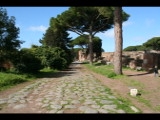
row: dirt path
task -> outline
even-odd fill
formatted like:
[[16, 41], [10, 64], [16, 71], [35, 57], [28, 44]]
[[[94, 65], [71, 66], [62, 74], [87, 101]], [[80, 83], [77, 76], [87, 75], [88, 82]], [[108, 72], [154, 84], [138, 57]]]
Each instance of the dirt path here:
[[145, 100], [149, 101], [150, 104], [154, 110], [154, 112], [159, 113], [160, 111], [160, 90], [159, 92], [160, 86], [160, 77], [154, 77], [154, 74], [152, 73], [143, 72], [129, 71], [124, 71], [124, 74], [129, 76], [130, 78], [136, 80], [134, 81], [138, 81], [141, 84], [143, 84], [143, 86], [138, 88], [139, 89], [144, 92], [142, 92], [142, 96]]
[[[155, 78], [153, 74], [154, 73], [141, 72], [130, 70], [125, 70], [124, 69], [123, 74], [128, 76], [130, 78], [127, 80], [133, 80], [131, 81], [136, 82], [140, 84], [139, 86], [131, 86], [127, 84], [126, 80], [121, 79], [117, 80], [110, 79], [105, 77], [105, 76], [97, 74], [98, 73], [91, 73], [104, 84], [111, 89], [114, 94], [121, 96], [128, 99], [136, 106], [141, 109], [143, 113], [160, 113], [160, 90], [159, 92], [160, 84], [160, 78]], [[138, 97], [142, 98], [141, 100], [137, 99], [137, 97], [133, 97], [129, 95], [129, 92], [130, 88], [136, 88], [141, 91], [141, 96]]]
[[0, 99], [0, 103], [1, 107], [0, 113], [136, 113], [141, 112], [132, 104], [126, 105], [126, 103], [120, 100], [109, 92], [105, 85], [103, 85], [99, 80], [98, 81], [94, 75], [84, 68], [83, 68], [81, 64], [72, 64], [70, 69], [61, 72], [55, 75], [49, 76], [51, 77], [39, 79], [32, 83], [21, 84], [15, 88], [11, 89], [15, 91], [7, 90], [1, 93]]
[[[111, 89], [112, 93], [117, 96], [120, 96], [129, 100], [138, 108], [142, 110], [143, 113], [159, 113], [160, 111], [158, 110], [160, 103], [160, 94], [159, 90], [160, 86], [160, 78], [154, 78], [153, 74], [148, 74], [145, 72], [139, 72], [127, 70], [123, 71], [124, 74], [129, 76], [129, 80], [136, 81], [141, 84], [142, 84], [142, 86], [138, 86], [137, 89], [143, 91], [140, 97], [144, 99], [141, 101], [135, 97], [132, 97], [128, 94], [129, 92], [130, 87], [134, 87], [128, 85], [127, 82], [122, 79], [120, 80], [115, 80], [107, 78], [103, 76], [90, 71], [90, 70], [86, 69], [83, 65], [79, 64], [79, 65], [68, 71], [63, 71], [54, 76], [54, 82], [52, 78], [44, 78], [43, 81], [47, 81], [48, 80], [47, 84], [43, 84], [39, 86], [38, 90], [32, 90], [32, 92], [24, 93], [26, 93], [26, 96], [22, 96], [25, 98], [27, 95], [27, 100], [29, 101], [26, 109], [26, 104], [24, 105], [25, 101], [21, 99], [21, 104], [17, 105], [19, 104], [14, 105], [15, 109], [10, 109], [13, 108], [13, 104], [11, 104], [6, 108], [2, 110], [0, 110], [0, 113], [7, 112], [19, 112], [19, 109], [21, 109], [21, 112], [38, 112], [42, 113], [49, 112], [55, 113], [55, 107], [54, 110], [37, 110], [43, 108], [50, 104], [56, 104], [54, 103], [47, 103], [51, 100], [48, 99], [54, 99], [49, 97], [50, 96], [55, 92], [58, 93], [62, 93], [62, 90], [68, 93], [71, 89], [64, 90], [65, 86], [69, 84], [65, 80], [67, 79], [72, 81], [73, 82], [70, 87], [76, 86], [75, 90], [81, 89], [79, 85], [80, 85], [79, 80], [77, 84], [73, 81], [75, 80], [82, 77], [83, 79], [87, 76], [91, 79], [97, 78], [99, 80], [106, 86]], [[12, 95], [23, 89], [27, 86], [34, 84], [38, 81], [42, 81], [38, 79], [34, 81], [21, 84], [9, 89], [2, 92], [0, 92], [0, 99], [5, 98], [10, 95]], [[89, 110], [87, 112], [99, 113], [98, 112], [98, 110], [97, 110], [98, 106], [94, 105], [94, 107], [97, 107], [96, 109], [91, 109], [85, 106], [84, 108], [84, 106], [80, 108], [79, 99], [75, 98], [74, 102], [72, 103], [76, 104], [76, 107], [79, 107], [79, 109], [85, 109]], [[76, 109], [74, 109], [75, 106], [71, 106], [68, 102], [69, 105], [65, 107], [72, 107], [74, 108], [71, 110], [62, 110], [57, 112], [62, 113], [72, 113], [81, 112]], [[64, 100], [64, 93], [62, 97], [61, 94], [54, 94], [60, 99], [57, 99], [53, 98], [58, 101], [63, 97], [62, 101], [64, 101], [60, 104], [68, 104], [66, 103], [66, 97]], [[56, 86], [53, 85], [57, 85], [61, 86], [61, 88], [57, 88], [54, 92], [47, 90], [41, 88], [46, 88], [51, 89]], [[81, 95], [81, 91], [77, 91], [75, 93], [72, 91], [75, 94]], [[56, 106], [56, 110], [57, 109], [63, 106], [60, 106], [56, 105], [61, 103], [57, 103], [54, 107]], [[47, 104], [46, 105], [46, 106], [41, 104], [40, 101], [42, 101]], [[67, 98], [68, 99], [74, 99], [75, 95], [71, 95], [72, 98]], [[104, 112], [108, 112], [101, 109], [99, 111]], [[60, 78], [64, 80], [61, 82], [59, 82]], [[150, 106], [147, 106], [146, 103], [150, 103]], [[18, 98], [14, 98], [13, 100], [20, 99]], [[51, 81], [55, 83], [51, 85]], [[66, 82], [66, 84], [62, 85], [63, 82], [65, 83]], [[45, 98], [47, 97], [47, 100], [42, 99]], [[118, 112], [125, 112], [122, 110]], [[145, 102], [144, 100], [148, 101], [150, 102]], [[90, 101], [86, 101], [87, 104]], [[32, 101], [34, 98], [35, 102]], [[91, 84], [91, 88], [92, 90], [92, 86]], [[82, 86], [83, 88], [86, 86]], [[13, 102], [15, 101], [11, 101], [11, 103]], [[102, 86], [97, 86], [100, 87]], [[85, 91], [88, 92], [90, 91]]]

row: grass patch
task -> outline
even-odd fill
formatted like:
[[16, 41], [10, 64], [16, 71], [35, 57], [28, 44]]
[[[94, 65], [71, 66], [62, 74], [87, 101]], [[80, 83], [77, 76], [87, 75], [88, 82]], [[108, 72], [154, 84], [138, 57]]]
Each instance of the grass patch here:
[[96, 73], [103, 75], [109, 78], [115, 79], [119, 79], [125, 77], [124, 75], [117, 75], [114, 71], [113, 65], [104, 65], [100, 63], [93, 63], [93, 65], [88, 64], [84, 64], [84, 66], [85, 66], [89, 69], [95, 72]]
[[103, 75], [107, 77], [108, 77], [108, 75], [113, 73], [112, 67], [113, 69], [113, 67], [109, 65], [109, 66], [104, 65], [97, 63], [93, 63], [93, 65], [88, 64], [84, 64], [86, 67], [95, 72]]
[[59, 71], [55, 69], [55, 70], [49, 68], [45, 68], [41, 70], [40, 71], [39, 73], [35, 75], [37, 77], [35, 78], [40, 78], [49, 77], [53, 75], [53, 73], [55, 73]]
[[160, 111], [160, 105], [157, 105], [155, 108], [155, 110]]
[[40, 78], [47, 77], [58, 71], [59, 70], [54, 70], [47, 68], [43, 69], [38, 73], [34, 74], [19, 74], [12, 72], [0, 72], [0, 91], [6, 90], [7, 89], [18, 84], [33, 80], [37, 79], [35, 78]]
[[8, 73], [0, 72], [0, 91], [1, 91], [17, 84], [18, 84], [28, 81], [31, 79], [31, 76], [26, 75], [28, 74], [21, 75], [12, 73]]
[[139, 101], [143, 103], [147, 106], [150, 107], [152, 107], [149, 100], [147, 100], [141, 97], [137, 97], [138, 101]]
[[123, 82], [129, 86], [143, 88], [144, 86], [143, 84], [138, 81], [134, 80], [133, 80], [127, 76], [125, 75], [116, 75], [116, 73], [114, 73], [114, 69], [113, 67], [115, 66], [111, 65], [105, 65], [97, 63], [93, 63], [93, 65], [88, 64], [84, 64], [84, 66], [85, 66], [89, 69], [94, 72], [105, 76], [109, 78], [111, 78], [117, 80], [122, 80], [123, 78]]
[[[119, 109], [123, 109], [124, 110], [128, 112], [126, 113], [135, 113], [135, 111], [134, 111], [130, 108], [131, 104], [132, 103], [128, 100], [121, 97], [116, 98], [118, 99], [118, 101], [116, 100], [115, 102], [118, 106]], [[139, 110], [136, 106], [136, 108], [139, 112], [137, 113], [141, 113], [140, 108]], [[119, 102], [120, 102], [121, 103], [119, 103]], [[117, 103], [117, 102], [118, 102], [118, 103]]]
[[[142, 89], [144, 88], [144, 84], [139, 82], [139, 81], [132, 79], [125, 75], [116, 75], [114, 72], [114, 66], [112, 65], [104, 65], [95, 63], [92, 65], [88, 64], [84, 64], [84, 66], [85, 66], [89, 69], [94, 72], [105, 76], [109, 78], [109, 77], [113, 79], [111, 80], [119, 80], [121, 81], [129, 87], [133, 88], [131, 87], [137, 88], [140, 93], [143, 94], [148, 94]], [[118, 95], [119, 101], [123, 102], [121, 103], [123, 104], [119, 104], [119, 108], [122, 108], [129, 112], [134, 113], [134, 111], [130, 109], [132, 108], [128, 107], [130, 103], [131, 105], [130, 101], [123, 98], [120, 98], [122, 97]], [[145, 99], [140, 96], [136, 97], [136, 98], [139, 102], [143, 103], [149, 107], [151, 107], [151, 106], [148, 100]], [[123, 70], [129, 69], [127, 68], [123, 68]], [[138, 110], [141, 112], [139, 109]], [[135, 71], [134, 69], [133, 71]], [[139, 72], [141, 72], [140, 70]], [[158, 107], [157, 109], [159, 109]]]

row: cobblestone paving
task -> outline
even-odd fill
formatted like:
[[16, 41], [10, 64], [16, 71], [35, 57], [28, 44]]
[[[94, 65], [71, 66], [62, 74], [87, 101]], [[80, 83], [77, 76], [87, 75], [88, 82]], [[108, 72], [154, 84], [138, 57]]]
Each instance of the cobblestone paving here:
[[[72, 73], [60, 77], [54, 78], [44, 78], [36, 82], [25, 87], [19, 91], [15, 93], [8, 96], [8, 98], [0, 98], [0, 105], [3, 106], [0, 111], [0, 113], [128, 113], [132, 111], [132, 113], [140, 112], [132, 105], [128, 106], [124, 103], [111, 94], [105, 86], [100, 83], [92, 74], [87, 73], [82, 70], [78, 69], [74, 69], [71, 71], [67, 71]], [[74, 63], [75, 67], [80, 67], [80, 64], [75, 64]], [[128, 107], [126, 112], [125, 108]]]

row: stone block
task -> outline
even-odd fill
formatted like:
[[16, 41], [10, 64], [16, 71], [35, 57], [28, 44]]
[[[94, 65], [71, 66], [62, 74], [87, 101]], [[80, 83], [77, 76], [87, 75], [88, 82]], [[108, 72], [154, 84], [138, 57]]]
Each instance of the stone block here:
[[138, 92], [138, 90], [136, 89], [130, 89], [130, 95], [133, 96], [137, 96]]

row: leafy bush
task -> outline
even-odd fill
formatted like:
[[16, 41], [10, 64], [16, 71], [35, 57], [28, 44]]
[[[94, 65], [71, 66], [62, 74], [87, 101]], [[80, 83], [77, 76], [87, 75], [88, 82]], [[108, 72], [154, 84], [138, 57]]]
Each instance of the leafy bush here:
[[112, 72], [108, 74], [108, 78], [112, 78], [116, 76], [117, 76], [115, 72]]
[[45, 67], [49, 67], [53, 69], [57, 69], [60, 70], [66, 68], [69, 64], [71, 60], [72, 59], [69, 59], [71, 55], [70, 56], [68, 55], [69, 53], [68, 51], [68, 54], [62, 49], [58, 47], [53, 47], [55, 48], [44, 46], [40, 47], [38, 47], [35, 51], [35, 55], [40, 59], [43, 66]]
[[50, 63], [51, 70], [52, 69], [54, 69], [61, 70], [65, 68], [66, 68], [66, 64], [67, 62], [64, 58], [58, 57], [56, 59], [56, 57], [52, 59]]
[[41, 68], [42, 70], [42, 67], [40, 59], [39, 59], [33, 55], [32, 51], [31, 53], [29, 49], [24, 49], [20, 51], [18, 59], [16, 63], [14, 63], [15, 71], [17, 71], [19, 73], [35, 73], [39, 71]]
[[0, 67], [0, 72], [2, 72], [6, 71], [6, 68], [4, 67]]

